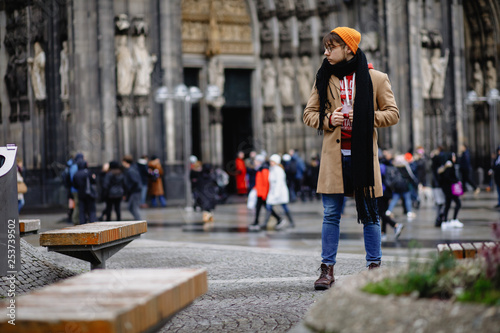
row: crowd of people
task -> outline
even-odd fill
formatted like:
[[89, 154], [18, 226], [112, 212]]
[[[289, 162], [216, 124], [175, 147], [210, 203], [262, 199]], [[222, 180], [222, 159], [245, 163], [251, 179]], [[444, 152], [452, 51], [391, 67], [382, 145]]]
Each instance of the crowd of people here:
[[[274, 154], [268, 157], [267, 152], [262, 150], [258, 155], [256, 151], [251, 151], [246, 158], [244, 152], [238, 151], [234, 164], [234, 169], [231, 173], [235, 179], [237, 195], [248, 195], [249, 203], [248, 207], [256, 211], [254, 221], [249, 227], [250, 232], [268, 228], [271, 215], [276, 221], [274, 228], [279, 229], [296, 226], [292, 217], [287, 203], [298, 201], [316, 200], [320, 198], [316, 191], [319, 169], [319, 159], [315, 154], [311, 159], [310, 163], [306, 163], [296, 150], [292, 149], [284, 155]], [[264, 207], [266, 211], [263, 224], [259, 223], [260, 211]], [[276, 212], [274, 206], [281, 206], [286, 219]]]
[[[163, 169], [159, 158], [153, 155], [149, 160], [147, 156], [143, 156], [135, 162], [131, 155], [125, 155], [120, 162], [112, 161], [103, 165], [99, 175], [89, 169], [83, 154], [79, 153], [67, 161], [67, 165], [61, 175], [62, 181], [68, 191], [68, 222], [76, 225], [99, 221], [111, 221], [114, 210], [117, 221], [121, 220], [121, 204], [124, 199], [127, 203], [127, 207], [135, 220], [141, 220], [140, 208], [161, 206], [165, 207], [167, 203], [164, 192], [163, 181]], [[105, 207], [101, 214], [97, 217], [96, 206], [97, 201], [105, 203]], [[150, 203], [147, 203], [148, 198]]]

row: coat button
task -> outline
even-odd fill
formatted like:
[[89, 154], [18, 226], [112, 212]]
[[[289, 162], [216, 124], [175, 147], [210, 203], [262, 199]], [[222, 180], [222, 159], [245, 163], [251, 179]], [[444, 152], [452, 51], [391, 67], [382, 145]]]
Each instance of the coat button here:
[[340, 140], [338, 139], [335, 141], [338, 143], [340, 143]]

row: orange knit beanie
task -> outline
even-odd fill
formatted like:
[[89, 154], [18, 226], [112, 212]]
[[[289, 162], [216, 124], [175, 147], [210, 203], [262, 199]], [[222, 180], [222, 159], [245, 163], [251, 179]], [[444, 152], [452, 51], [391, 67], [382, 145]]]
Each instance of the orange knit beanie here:
[[354, 29], [347, 27], [338, 27], [334, 29], [331, 32], [338, 34], [345, 43], [345, 44], [349, 46], [349, 47], [355, 55], [356, 54], [358, 47], [359, 44], [361, 40], [361, 34], [357, 31]]

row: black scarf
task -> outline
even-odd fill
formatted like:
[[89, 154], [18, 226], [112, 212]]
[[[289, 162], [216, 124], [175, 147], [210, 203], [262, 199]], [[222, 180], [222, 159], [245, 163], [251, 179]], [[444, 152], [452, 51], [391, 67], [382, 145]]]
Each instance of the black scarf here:
[[322, 135], [323, 121], [325, 120], [326, 110], [332, 107], [327, 98], [327, 91], [331, 75], [335, 75], [340, 81], [345, 76], [350, 74], [356, 71], [356, 93], [353, 105], [354, 113], [353, 117], [351, 147], [351, 153], [353, 184], [358, 215], [358, 222], [376, 221], [377, 217], [377, 209], [375, 204], [375, 200], [367, 200], [374, 197], [373, 141], [374, 119], [373, 88], [371, 79], [365, 54], [358, 48], [356, 54], [351, 60], [332, 65], [325, 58], [316, 76], [316, 87], [318, 92], [320, 105], [319, 116], [319, 123], [318, 132]]

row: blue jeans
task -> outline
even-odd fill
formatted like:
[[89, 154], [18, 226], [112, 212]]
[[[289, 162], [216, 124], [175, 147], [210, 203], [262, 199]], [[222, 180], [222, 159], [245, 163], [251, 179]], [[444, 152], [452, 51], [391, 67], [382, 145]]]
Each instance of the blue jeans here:
[[500, 205], [500, 183], [496, 183], [496, 187], [498, 198], [498, 205]]
[[[324, 217], [322, 227], [322, 262], [326, 264], [335, 264], [339, 241], [340, 233], [340, 221], [342, 208], [344, 201], [344, 194], [322, 194], [322, 198], [324, 210]], [[373, 263], [380, 264], [382, 255], [381, 244], [381, 235], [380, 224], [377, 218], [377, 221], [364, 223], [363, 229], [367, 266]]]
[[25, 202], [24, 198], [22, 199], [18, 199], [18, 211], [19, 213], [21, 209], [25, 204]]
[[403, 193], [398, 193], [394, 192], [389, 206], [388, 209], [389, 211], [393, 212], [393, 210], [401, 197], [403, 197], [406, 210], [406, 212], [412, 212], [412, 208], [411, 193], [412, 192], [408, 191]]
[[130, 194], [128, 201], [128, 209], [133, 216], [136, 221], [141, 219], [141, 217], [139, 208], [141, 200], [141, 192], [135, 192]]

